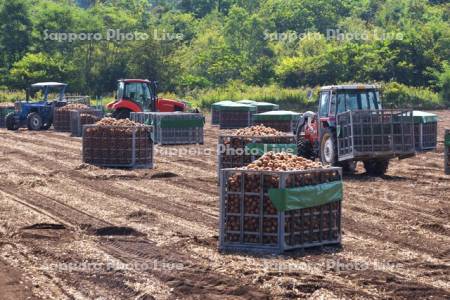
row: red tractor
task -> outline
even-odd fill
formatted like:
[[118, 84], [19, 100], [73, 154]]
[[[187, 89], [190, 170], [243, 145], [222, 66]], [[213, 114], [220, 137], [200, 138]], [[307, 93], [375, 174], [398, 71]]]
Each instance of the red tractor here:
[[142, 112], [146, 111], [159, 112], [163, 112], [188, 111], [188, 104], [185, 102], [169, 99], [157, 98], [157, 82], [143, 79], [122, 79], [118, 80], [117, 95], [117, 99], [113, 102], [107, 104], [107, 109], [112, 110], [112, 117], [119, 119], [129, 118], [131, 112]]
[[412, 110], [382, 110], [378, 87], [373, 85], [340, 85], [322, 87], [319, 94], [318, 113], [308, 112], [303, 114], [298, 123], [297, 128], [298, 154], [309, 159], [319, 158], [325, 164], [340, 166], [347, 172], [355, 171], [356, 162], [361, 161], [369, 175], [380, 176], [386, 172], [390, 159], [397, 158], [402, 159], [415, 155], [414, 122]]

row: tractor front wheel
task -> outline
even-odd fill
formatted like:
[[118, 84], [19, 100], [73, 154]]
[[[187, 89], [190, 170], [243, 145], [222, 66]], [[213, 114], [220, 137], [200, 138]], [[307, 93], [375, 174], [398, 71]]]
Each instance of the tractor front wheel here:
[[43, 125], [43, 121], [41, 116], [37, 113], [33, 112], [35, 113], [30, 113], [27, 118], [27, 126], [29, 130], [37, 131], [41, 129]]
[[19, 129], [19, 127], [17, 123], [16, 122], [15, 114], [14, 112], [10, 112], [5, 118], [6, 128], [9, 130], [14, 130], [14, 131]]
[[368, 175], [371, 176], [382, 176], [386, 173], [389, 166], [389, 160], [370, 160], [364, 162], [364, 166]]
[[42, 130], [46, 130], [50, 129], [51, 125], [52, 127], [52, 123], [50, 122], [46, 123], [42, 126], [41, 130], [42, 128]]
[[335, 165], [337, 161], [337, 151], [336, 140], [332, 130], [331, 130], [327, 128], [324, 131], [321, 138], [320, 149], [320, 154], [321, 162], [326, 165]]

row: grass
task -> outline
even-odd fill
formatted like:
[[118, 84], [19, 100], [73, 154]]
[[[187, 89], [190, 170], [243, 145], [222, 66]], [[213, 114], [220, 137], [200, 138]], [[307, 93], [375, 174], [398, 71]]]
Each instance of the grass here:
[[[232, 83], [227, 86], [214, 89], [202, 90], [195, 90], [185, 95], [185, 98], [195, 106], [202, 108], [209, 108], [213, 103], [226, 100], [230, 100], [234, 101], [246, 99], [262, 102], [269, 102], [279, 104], [281, 109], [310, 109], [315, 107], [315, 101], [316, 97], [314, 96], [309, 101], [308, 96], [309, 89], [294, 89], [282, 88], [275, 85], [271, 85], [262, 87], [254, 86], [249, 86], [237, 83]], [[316, 94], [318, 90], [313, 90], [314, 94]]]
[[25, 92], [17, 91], [4, 90], [0, 90], [0, 103], [13, 103], [20, 100], [25, 100], [26, 97]]

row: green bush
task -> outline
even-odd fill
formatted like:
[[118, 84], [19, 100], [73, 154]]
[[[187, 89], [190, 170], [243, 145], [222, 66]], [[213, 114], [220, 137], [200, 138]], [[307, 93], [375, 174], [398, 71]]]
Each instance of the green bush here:
[[8, 102], [12, 103], [16, 101], [23, 100], [25, 100], [26, 97], [25, 92], [17, 91], [0, 90], [0, 103]]
[[403, 108], [426, 109], [440, 109], [445, 107], [445, 103], [439, 96], [437, 93], [435, 93], [429, 89], [420, 87], [411, 87], [401, 84], [395, 82], [391, 82], [384, 85], [382, 89], [383, 97], [382, 95], [383, 104], [384, 108]]
[[246, 99], [262, 102], [269, 102], [279, 104], [281, 109], [292, 109], [299, 110], [314, 109], [316, 105], [316, 98], [315, 94], [311, 100], [308, 99], [308, 89], [298, 89], [283, 88], [276, 85], [262, 86], [264, 87], [246, 85], [239, 82], [233, 82], [224, 87], [220, 87], [215, 89], [197, 90], [186, 96], [186, 98], [197, 106], [204, 108], [209, 108], [213, 103], [226, 100], [236, 101]]

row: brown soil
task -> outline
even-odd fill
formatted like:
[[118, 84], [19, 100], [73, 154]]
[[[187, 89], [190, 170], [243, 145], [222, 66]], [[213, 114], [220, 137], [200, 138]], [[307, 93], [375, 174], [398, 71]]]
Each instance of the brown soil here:
[[[301, 298], [308, 299], [450, 299], [450, 176], [445, 176], [443, 170], [443, 133], [445, 127], [450, 128], [450, 111], [437, 112], [441, 118], [438, 150], [405, 160], [392, 162], [387, 175], [381, 178], [367, 177], [360, 165], [357, 174], [345, 178], [345, 199], [343, 205], [343, 248], [313, 249], [304, 253], [289, 253], [283, 256], [235, 254], [222, 254], [217, 251], [218, 233], [218, 190], [215, 152], [219, 130], [207, 126], [204, 146], [189, 146], [157, 147], [154, 170], [134, 170], [104, 169], [80, 163], [80, 140], [58, 132], [0, 131], [0, 269], [0, 294], [2, 299], [269, 299]], [[209, 155], [167, 156], [177, 149], [206, 150]]]

